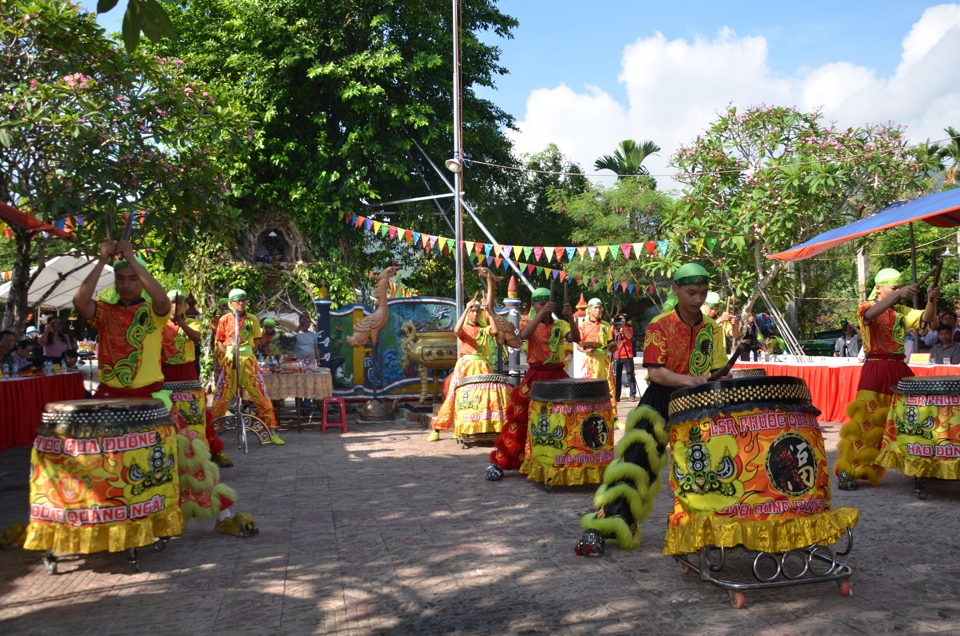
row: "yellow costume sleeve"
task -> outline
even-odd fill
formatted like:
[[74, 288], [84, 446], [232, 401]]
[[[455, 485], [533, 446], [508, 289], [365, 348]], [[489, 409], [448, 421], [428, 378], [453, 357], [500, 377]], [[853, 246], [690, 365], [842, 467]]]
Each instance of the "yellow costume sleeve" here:
[[903, 316], [905, 329], [912, 329], [919, 328], [922, 315], [924, 310], [911, 308], [905, 305], [897, 305], [896, 310]]
[[727, 364], [726, 349], [726, 342], [723, 331], [719, 325], [712, 321], [710, 327], [713, 332], [713, 360], [710, 369], [718, 369], [723, 367]]

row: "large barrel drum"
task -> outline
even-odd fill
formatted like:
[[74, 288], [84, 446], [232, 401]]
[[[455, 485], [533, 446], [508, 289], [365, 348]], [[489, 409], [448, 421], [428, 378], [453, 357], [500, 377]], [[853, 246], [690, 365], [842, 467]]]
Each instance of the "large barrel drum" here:
[[26, 549], [85, 554], [103, 551], [115, 552], [154, 544], [155, 537], [179, 536], [183, 528], [183, 518], [179, 506], [179, 482], [176, 462], [177, 452], [176, 430], [162, 401], [153, 399], [108, 399], [48, 403], [31, 454], [30, 498], [30, 519]]
[[531, 480], [550, 485], [572, 485], [601, 483], [605, 467], [614, 459], [613, 428], [615, 419], [608, 382], [602, 379], [563, 379], [535, 382], [530, 392], [527, 457], [521, 469]]
[[457, 438], [464, 447], [482, 442], [493, 443], [506, 420], [506, 411], [510, 392], [512, 388], [508, 376], [496, 374], [479, 374], [460, 378], [455, 391], [455, 423], [453, 437]]
[[924, 376], [902, 378], [894, 390], [894, 397], [888, 414], [880, 454], [876, 460], [879, 465], [900, 470], [906, 475], [922, 478], [927, 477], [953, 480], [960, 479], [960, 376]]
[[833, 542], [857, 521], [858, 511], [849, 509], [830, 510], [831, 490], [822, 434], [817, 418], [820, 413], [812, 404], [808, 388], [802, 379], [784, 376], [724, 380], [681, 389], [672, 394], [669, 409], [671, 452], [670, 482], [675, 504], [669, 515], [665, 554], [686, 554], [706, 546], [731, 547], [742, 545], [755, 551], [784, 552], [819, 542]]

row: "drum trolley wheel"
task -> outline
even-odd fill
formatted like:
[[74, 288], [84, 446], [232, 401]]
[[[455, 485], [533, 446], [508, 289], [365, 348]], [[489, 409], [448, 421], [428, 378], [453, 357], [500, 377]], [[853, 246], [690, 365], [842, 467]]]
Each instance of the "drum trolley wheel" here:
[[919, 477], [915, 477], [915, 486], [914, 490], [917, 496], [921, 500], [927, 500], [927, 494], [925, 490], [925, 484]]
[[[88, 556], [84, 554], [63, 554], [57, 555], [52, 550], [48, 550], [43, 557], [43, 562], [49, 575], [58, 575], [58, 562], [69, 559], [79, 559]], [[127, 559], [131, 564], [135, 572], [141, 572], [139, 547], [134, 547], [129, 550], [129, 555]], [[156, 537], [153, 546], [156, 551], [162, 551], [170, 537]]]
[[818, 583], [831, 582], [836, 583], [842, 596], [851, 596], [850, 578], [853, 572], [850, 567], [838, 561], [836, 557], [848, 555], [853, 547], [852, 529], [846, 531], [847, 542], [843, 550], [836, 550], [818, 543], [783, 553], [775, 553], [746, 551], [753, 555], [752, 572], [757, 582], [741, 582], [720, 578], [719, 574], [724, 568], [731, 549], [708, 546], [701, 548], [698, 553], [674, 556], [682, 573], [696, 572], [702, 581], [712, 583], [726, 591], [733, 607], [739, 610], [747, 606], [744, 591]]
[[[217, 436], [225, 431], [232, 430], [236, 431], [237, 437], [238, 450], [248, 453], [248, 439], [251, 435], [260, 442], [261, 446], [271, 442], [269, 432], [264, 422], [254, 415], [245, 414], [224, 415], [213, 420], [212, 425]], [[243, 426], [238, 426], [237, 420], [242, 419]]]

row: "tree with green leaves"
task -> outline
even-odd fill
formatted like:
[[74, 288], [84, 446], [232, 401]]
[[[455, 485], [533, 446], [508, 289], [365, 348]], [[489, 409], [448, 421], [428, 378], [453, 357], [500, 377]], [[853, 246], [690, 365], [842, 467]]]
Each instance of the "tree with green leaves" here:
[[663, 217], [662, 234], [671, 246], [665, 258], [647, 263], [651, 273], [668, 273], [690, 256], [690, 240], [704, 236], [718, 240], [715, 250], [703, 250], [699, 256], [721, 272], [727, 291], [746, 298], [742, 311], [748, 312], [764, 288], [781, 294], [781, 298], [796, 296], [795, 281], [778, 278], [786, 263], [767, 256], [800, 243], [828, 229], [842, 225], [875, 212], [889, 204], [928, 190], [932, 155], [911, 149], [902, 127], [894, 124], [842, 129], [823, 123], [820, 111], [805, 113], [792, 108], [760, 105], [742, 111], [732, 106], [689, 146], [683, 147], [671, 158], [685, 187], [679, 202]]
[[[449, 3], [438, 0], [349, 0], [337, 3], [320, 3], [307, 0], [190, 0], [170, 10], [179, 38], [154, 48], [159, 55], [181, 57], [198, 77], [225, 89], [259, 117], [253, 129], [254, 150], [245, 161], [230, 163], [231, 201], [248, 219], [275, 212], [295, 221], [308, 239], [315, 258], [326, 260], [342, 258], [341, 236], [353, 245], [354, 267], [359, 271], [382, 266], [390, 251], [378, 247], [373, 236], [342, 226], [343, 213], [349, 211], [425, 231], [445, 224], [433, 203], [372, 209], [368, 204], [450, 192], [417, 147], [417, 143], [440, 167], [452, 151], [452, 40]], [[483, 30], [508, 38], [517, 21], [500, 13], [491, 0], [463, 4], [462, 49], [464, 145], [469, 158], [500, 163], [510, 162], [510, 145], [502, 130], [513, 125], [512, 117], [475, 94], [475, 86], [490, 86], [505, 70], [498, 64], [499, 50], [479, 40]], [[478, 166], [469, 173], [468, 189], [507, 189], [507, 176]]]
[[937, 158], [942, 162], [949, 163], [944, 176], [944, 185], [954, 187], [956, 187], [957, 174], [960, 169], [960, 131], [949, 125], [944, 131], [950, 136], [950, 141], [945, 143], [938, 147]]
[[596, 170], [609, 170], [617, 174], [620, 180], [632, 177], [641, 179], [651, 189], [656, 189], [656, 180], [649, 175], [649, 171], [643, 164], [646, 158], [661, 151], [660, 147], [652, 141], [645, 140], [638, 144], [636, 141], [628, 139], [622, 141], [612, 155], [606, 155], [596, 160], [595, 165]]
[[[140, 54], [127, 55], [108, 39], [91, 14], [60, 0], [33, 0], [26, 4], [2, 0], [3, 22], [0, 26], [0, 170], [0, 199], [48, 224], [61, 224], [78, 216], [76, 232], [82, 248], [93, 253], [104, 235], [104, 220], [109, 213], [122, 222], [122, 213], [150, 212], [140, 232], [162, 237], [162, 260], [171, 268], [178, 254], [183, 256], [198, 233], [216, 233], [233, 226], [235, 220], [222, 203], [224, 193], [220, 159], [243, 148], [247, 117], [242, 112], [219, 100], [207, 86], [185, 74], [182, 62]], [[15, 254], [11, 295], [2, 320], [5, 327], [26, 321], [28, 286], [41, 272], [53, 238], [14, 226]]]
[[[157, 43], [163, 38], [176, 38], [176, 30], [161, 3], [171, 0], [128, 0], [122, 22], [122, 36], [124, 45], [128, 53], [134, 53], [139, 46], [141, 33], [145, 33], [151, 41]], [[120, 0], [98, 0], [97, 7], [97, 13], [107, 13], [115, 8]]]

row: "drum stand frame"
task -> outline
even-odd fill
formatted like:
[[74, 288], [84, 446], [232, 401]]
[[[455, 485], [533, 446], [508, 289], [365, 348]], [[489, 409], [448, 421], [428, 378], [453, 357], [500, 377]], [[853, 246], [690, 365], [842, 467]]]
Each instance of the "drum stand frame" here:
[[[696, 553], [673, 556], [683, 573], [696, 572], [702, 582], [710, 582], [726, 591], [733, 607], [739, 610], [747, 606], [743, 591], [793, 586], [816, 583], [836, 582], [843, 597], [851, 595], [850, 577], [854, 574], [852, 568], [838, 561], [836, 557], [848, 555], [853, 547], [853, 530], [848, 528], [846, 532], [848, 542], [845, 550], [837, 551], [817, 543], [783, 553], [747, 551], [754, 554], [752, 572], [758, 582], [740, 582], [724, 579], [713, 573], [720, 573], [726, 563], [727, 553], [735, 548], [704, 546]], [[765, 560], [772, 561], [777, 568], [771, 576], [763, 576], [758, 567]], [[802, 561], [803, 567], [800, 571], [788, 572], [785, 563]], [[829, 565], [828, 569], [818, 572], [813, 563], [823, 563]], [[711, 551], [719, 553], [719, 560], [711, 562]]]
[[[73, 553], [57, 555], [51, 548], [44, 554], [43, 561], [48, 574], [52, 576], [57, 574], [57, 566], [58, 562], [68, 559], [80, 559], [89, 556], [88, 554]], [[132, 564], [134, 571], [138, 573], [141, 572], [139, 547], [133, 547], [129, 551], [128, 561]], [[154, 541], [153, 546], [155, 550], [160, 551], [164, 550], [167, 542], [171, 537], [157, 537]]]
[[476, 434], [465, 434], [460, 437], [456, 438], [460, 448], [462, 449], [466, 449], [479, 444], [493, 444], [498, 436], [498, 433], [478, 433]]

